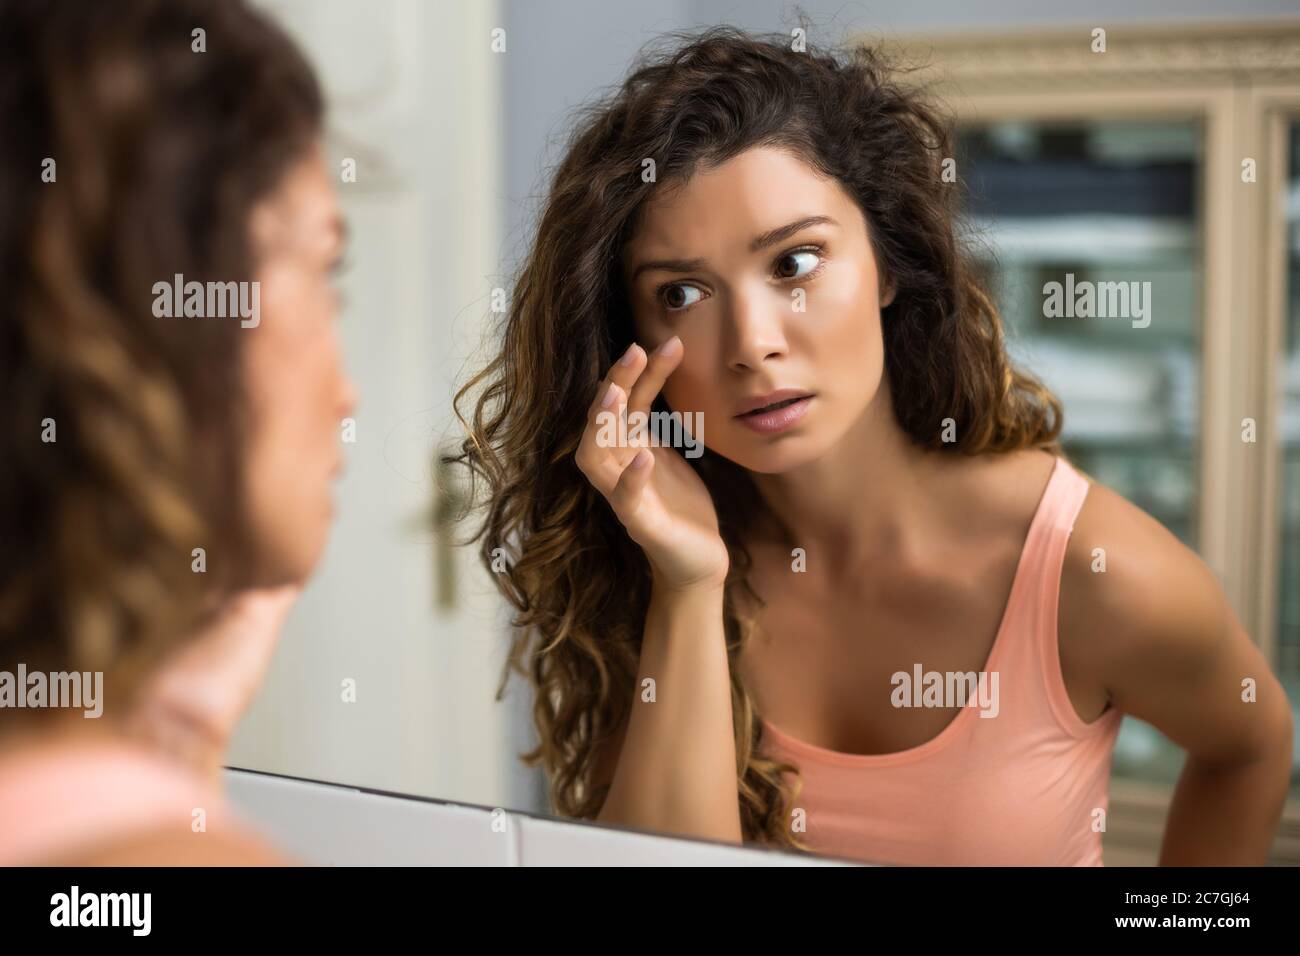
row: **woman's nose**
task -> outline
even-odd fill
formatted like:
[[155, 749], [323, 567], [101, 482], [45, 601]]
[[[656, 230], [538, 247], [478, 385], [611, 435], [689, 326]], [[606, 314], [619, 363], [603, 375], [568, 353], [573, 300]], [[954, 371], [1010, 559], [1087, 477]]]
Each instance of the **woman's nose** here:
[[750, 295], [734, 297], [728, 312], [730, 367], [737, 369], [754, 369], [771, 359], [785, 354], [788, 347], [785, 331], [786, 324], [793, 313], [793, 304], [781, 295]]

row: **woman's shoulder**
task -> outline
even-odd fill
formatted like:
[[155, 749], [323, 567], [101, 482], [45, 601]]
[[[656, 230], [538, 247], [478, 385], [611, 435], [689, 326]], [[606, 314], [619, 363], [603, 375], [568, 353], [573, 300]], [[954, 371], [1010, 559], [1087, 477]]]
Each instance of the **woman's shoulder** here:
[[235, 817], [218, 788], [172, 758], [108, 733], [36, 740], [6, 747], [0, 757], [0, 856], [6, 863], [80, 862], [84, 865], [128, 865], [140, 863], [220, 865], [221, 860], [250, 864], [265, 862], [271, 851]]
[[46, 863], [59, 866], [282, 866], [297, 865], [275, 850], [259, 837], [241, 827], [224, 824], [208, 831], [197, 833], [190, 828], [174, 826], [149, 828], [71, 850]]
[[1063, 667], [1093, 690], [1101, 689], [1115, 709], [1143, 720], [1195, 755], [1213, 761], [1242, 761], [1289, 746], [1293, 723], [1286, 695], [1263, 655], [1243, 627], [1217, 577], [1203, 559], [1147, 513], [1112, 490], [1093, 483], [1076, 523], [1062, 576], [1059, 626]]
[[1090, 479], [1088, 491], [1073, 526], [1062, 567], [1058, 607], [1058, 626], [1063, 654], [1069, 654], [1076, 669], [1104, 685], [1125, 668], [1163, 659], [1170, 663], [1207, 656], [1229, 630], [1233, 612], [1218, 579], [1204, 560], [1155, 518], [1111, 488]]
[[1061, 578], [1091, 603], [1098, 615], [1137, 615], [1138, 620], [1150, 616], [1150, 609], [1165, 612], [1223, 594], [1217, 578], [1204, 560], [1155, 518], [1114, 490], [1089, 478], [1089, 489], [1073, 525]]

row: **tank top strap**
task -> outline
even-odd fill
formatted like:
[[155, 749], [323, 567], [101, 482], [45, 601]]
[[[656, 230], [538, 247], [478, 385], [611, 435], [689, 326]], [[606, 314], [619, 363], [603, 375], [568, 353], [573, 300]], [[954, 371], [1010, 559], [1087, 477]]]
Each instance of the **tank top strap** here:
[[1052, 474], [1040, 505], [1043, 535], [1040, 543], [1055, 557], [1063, 558], [1065, 546], [1088, 493], [1090, 482], [1062, 456], [1058, 456]]
[[1089, 490], [1090, 482], [1071, 465], [1062, 455], [1057, 460], [1040, 504], [1036, 539], [1030, 543], [1033, 574], [1032, 594], [1037, 598], [1039, 630], [1052, 629], [1054, 638], [1056, 605], [1068, 542]]
[[1033, 578], [1027, 594], [1026, 618], [1031, 622], [1032, 640], [1026, 643], [1032, 652], [1048, 707], [1060, 727], [1075, 737], [1083, 737], [1096, 727], [1081, 720], [1071, 703], [1062, 672], [1059, 639], [1059, 604], [1061, 583], [1069, 540], [1090, 488], [1091, 482], [1062, 456], [1057, 461], [1041, 506], [1041, 526], [1032, 557]]
[[1007, 688], [1012, 684], [1022, 689], [1017, 698], [1023, 703], [1017, 708], [1029, 719], [1039, 719], [1040, 706], [1028, 704], [1023, 694], [1035, 687], [1032, 697], [1041, 700], [1041, 693], [1053, 697], [1052, 681], [1044, 665], [1048, 654], [1057, 655], [1056, 626], [1057, 600], [1067, 545], [1088, 490], [1088, 481], [1062, 457], [1058, 457], [1039, 502], [1026, 539], [1006, 615], [1004, 646], [997, 652], [997, 667]]

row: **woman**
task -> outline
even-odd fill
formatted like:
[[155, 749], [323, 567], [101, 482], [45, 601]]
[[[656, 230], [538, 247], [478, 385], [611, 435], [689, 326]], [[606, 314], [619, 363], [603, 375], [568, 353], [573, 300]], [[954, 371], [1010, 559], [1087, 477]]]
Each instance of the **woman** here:
[[58, 675], [80, 674], [87, 688], [103, 676], [95, 720], [82, 708], [42, 706], [0, 710], [0, 863], [260, 863], [282, 858], [226, 810], [216, 785], [222, 748], [269, 658], [280, 619], [324, 547], [332, 512], [330, 482], [339, 470], [338, 427], [354, 400], [339, 359], [332, 274], [344, 241], [330, 177], [321, 155], [322, 100], [315, 76], [294, 44], [264, 16], [233, 0], [132, 0], [111, 4], [15, 0], [0, 7], [0, 207], [2, 438], [0, 484], [0, 671], [37, 675], [50, 688]]
[[[868, 48], [842, 54], [791, 51], [788, 38], [763, 39], [719, 28], [641, 64], [609, 100], [590, 109], [557, 168], [493, 363], [464, 390], [484, 385], [460, 458], [488, 484], [482, 555], [518, 612], [513, 662], [534, 684], [538, 750], [562, 813], [714, 839], [759, 841], [886, 863], [1100, 865], [1112, 745], [1123, 713], [1151, 722], [1188, 751], [1161, 857], [1163, 863], [1263, 863], [1287, 788], [1292, 721], [1284, 694], [1203, 563], [1149, 516], [1071, 467], [1058, 446], [1062, 408], [1047, 388], [1007, 362], [1000, 319], [953, 236], [957, 197], [940, 173], [952, 146], [945, 120]], [[702, 424], [703, 456], [686, 456], [641, 428], [655, 412]], [[1258, 703], [1243, 703], [1243, 678], [1257, 682]], [[630, 441], [619, 441], [614, 413], [629, 420]]]

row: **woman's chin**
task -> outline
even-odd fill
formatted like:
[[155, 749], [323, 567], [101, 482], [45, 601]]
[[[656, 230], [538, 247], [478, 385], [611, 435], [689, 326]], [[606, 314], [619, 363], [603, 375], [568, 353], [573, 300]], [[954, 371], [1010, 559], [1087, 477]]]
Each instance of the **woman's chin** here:
[[257, 577], [257, 587], [275, 587], [297, 584], [305, 584], [315, 571], [323, 557], [328, 541], [330, 526], [329, 521], [313, 522], [313, 528], [304, 528], [263, 550]]
[[727, 457], [751, 472], [762, 474], [780, 474], [793, 471], [818, 458], [818, 453], [809, 451], [808, 447], [802, 443], [797, 449], [788, 442], [762, 449], [744, 449], [742, 453]]

